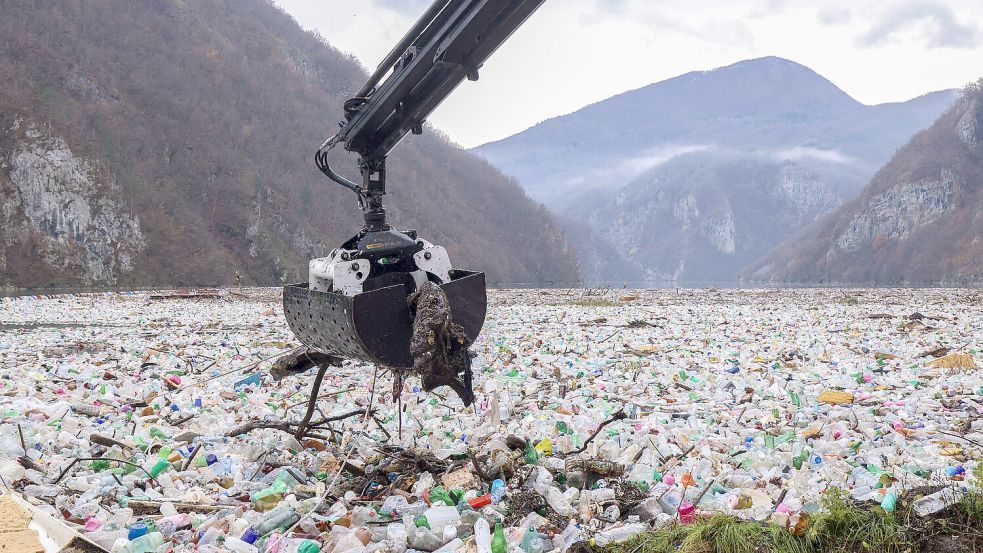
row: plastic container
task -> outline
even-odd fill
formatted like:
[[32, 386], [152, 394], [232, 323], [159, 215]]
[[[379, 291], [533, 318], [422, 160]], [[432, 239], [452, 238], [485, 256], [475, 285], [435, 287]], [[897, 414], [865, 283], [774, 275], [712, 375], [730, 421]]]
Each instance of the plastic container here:
[[131, 541], [126, 545], [125, 553], [151, 553], [164, 544], [165, 540], [164, 536], [159, 532], [152, 532], [141, 536]]
[[503, 526], [501, 522], [496, 522], [490, 545], [490, 549], [492, 553], [507, 553], [508, 549], [508, 545]]
[[477, 553], [492, 553], [491, 544], [491, 537], [489, 523], [483, 518], [479, 518], [474, 524], [474, 530], [475, 542], [477, 549]]

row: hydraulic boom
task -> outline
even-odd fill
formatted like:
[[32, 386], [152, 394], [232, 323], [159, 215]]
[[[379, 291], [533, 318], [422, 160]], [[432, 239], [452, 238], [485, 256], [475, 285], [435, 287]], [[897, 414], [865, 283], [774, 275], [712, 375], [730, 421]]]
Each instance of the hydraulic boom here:
[[[365, 223], [360, 231], [326, 257], [310, 261], [309, 282], [284, 287], [284, 310], [292, 330], [306, 346], [325, 352], [401, 368], [413, 367], [410, 345], [413, 317], [406, 298], [428, 281], [438, 284], [447, 297], [453, 317], [471, 342], [475, 339], [483, 324], [486, 306], [484, 273], [453, 269], [445, 249], [418, 237], [415, 230], [398, 230], [388, 225], [383, 200], [386, 190], [386, 157], [407, 133], [421, 134], [428, 116], [464, 79], [477, 80], [482, 64], [545, 0], [435, 0], [354, 95], [343, 104], [344, 118], [337, 133], [326, 140], [315, 153], [315, 164], [328, 178], [354, 192]], [[328, 162], [328, 151], [340, 144], [354, 155], [362, 179], [356, 183], [335, 172]]]

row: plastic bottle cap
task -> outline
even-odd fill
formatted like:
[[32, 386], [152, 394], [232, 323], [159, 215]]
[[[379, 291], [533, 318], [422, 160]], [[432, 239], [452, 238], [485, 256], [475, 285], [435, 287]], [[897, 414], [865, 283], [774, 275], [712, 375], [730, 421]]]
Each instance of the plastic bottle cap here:
[[252, 528], [247, 528], [241, 538], [241, 540], [247, 543], [252, 544], [259, 538], [259, 533]]
[[137, 522], [130, 526], [127, 537], [128, 537], [128, 540], [132, 541], [140, 537], [149, 533], [147, 525], [141, 522]]

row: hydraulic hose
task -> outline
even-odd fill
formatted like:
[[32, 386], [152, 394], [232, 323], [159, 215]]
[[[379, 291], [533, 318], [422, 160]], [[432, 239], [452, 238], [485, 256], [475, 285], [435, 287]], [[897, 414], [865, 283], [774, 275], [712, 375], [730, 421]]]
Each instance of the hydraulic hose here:
[[354, 182], [333, 171], [328, 164], [328, 151], [319, 149], [315, 154], [315, 163], [319, 170], [331, 180], [355, 192], [358, 198], [359, 207], [364, 211], [365, 207], [364, 201], [365, 197], [364, 190]]

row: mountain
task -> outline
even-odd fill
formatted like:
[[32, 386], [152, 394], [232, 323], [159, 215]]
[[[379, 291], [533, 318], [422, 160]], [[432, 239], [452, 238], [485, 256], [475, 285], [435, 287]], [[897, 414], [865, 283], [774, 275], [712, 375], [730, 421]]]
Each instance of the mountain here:
[[626, 258], [646, 271], [643, 281], [685, 281], [706, 283], [732, 280], [746, 264], [754, 260], [769, 248], [774, 236], [799, 227], [840, 204], [844, 194], [813, 173], [795, 165], [724, 151], [707, 151], [687, 154], [673, 159], [637, 178], [617, 192], [614, 200], [592, 211], [589, 223], [607, 243], [616, 245]]
[[[550, 119], [511, 137], [477, 147], [474, 151], [519, 181], [529, 194], [566, 220], [589, 221], [593, 239], [572, 241], [582, 261], [591, 259], [594, 252], [607, 249], [620, 255], [620, 266], [629, 266], [646, 281], [734, 281], [742, 267], [818, 216], [858, 194], [863, 185], [912, 134], [927, 126], [956, 99], [956, 91], [940, 91], [905, 102], [865, 107], [809, 68], [781, 58], [770, 57], [745, 61], [711, 71], [693, 72], [615, 96], [567, 115]], [[617, 263], [583, 263], [586, 278], [617, 281], [626, 273], [612, 269]]]
[[929, 128], [915, 135], [873, 178], [858, 197], [807, 227], [748, 268], [745, 275], [748, 279], [790, 282], [911, 284], [977, 284], [983, 281], [983, 180], [983, 83], [983, 79], [965, 89], [962, 97]]
[[[340, 121], [343, 102], [361, 85], [367, 74], [356, 60], [339, 52], [265, 0], [151, 0], [143, 2], [120, 0], [1, 0], [0, 5], [0, 211], [0, 286], [100, 285], [104, 286], [207, 285], [233, 282], [237, 270], [248, 284], [275, 284], [306, 279], [308, 258], [322, 256], [356, 232], [362, 223], [352, 194], [324, 178], [313, 165], [313, 152]], [[485, 270], [491, 282], [569, 282], [579, 278], [575, 256], [551, 216], [490, 164], [452, 145], [437, 132], [407, 138], [389, 159], [389, 221], [447, 247], [457, 267]], [[344, 169], [355, 167], [352, 156], [338, 151], [333, 166]]]

